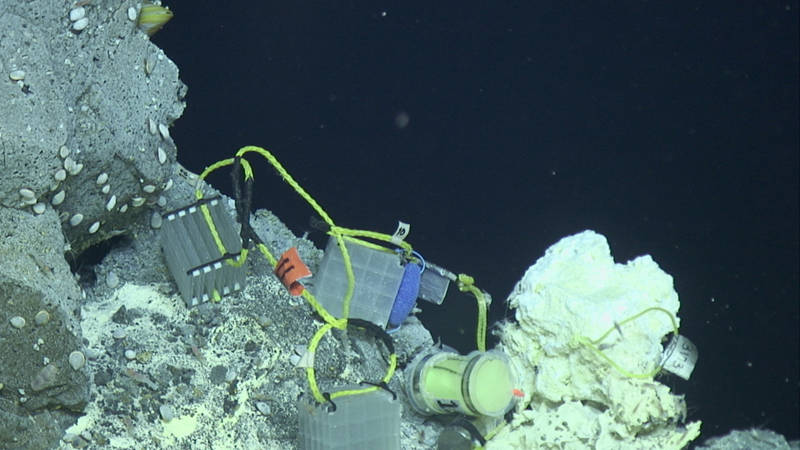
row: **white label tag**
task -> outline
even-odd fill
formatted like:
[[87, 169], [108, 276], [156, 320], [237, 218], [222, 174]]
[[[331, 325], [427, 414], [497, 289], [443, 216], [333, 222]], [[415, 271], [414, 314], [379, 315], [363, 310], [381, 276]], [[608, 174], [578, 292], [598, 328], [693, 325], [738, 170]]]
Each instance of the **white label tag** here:
[[698, 352], [696, 346], [686, 337], [679, 335], [674, 335], [662, 356], [662, 368], [686, 380], [689, 379], [697, 361], [698, 357]]
[[398, 225], [396, 230], [391, 238], [391, 242], [396, 245], [400, 245], [404, 240], [410, 232], [410, 224], [402, 222], [403, 221], [398, 221]]

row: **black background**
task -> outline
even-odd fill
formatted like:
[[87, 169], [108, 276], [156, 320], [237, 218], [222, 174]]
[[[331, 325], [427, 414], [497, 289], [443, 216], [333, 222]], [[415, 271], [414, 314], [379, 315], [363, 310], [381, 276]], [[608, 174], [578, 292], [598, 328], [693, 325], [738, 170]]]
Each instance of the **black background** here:
[[[179, 147], [179, 161], [195, 172], [249, 144], [268, 147], [341, 226], [392, 232], [398, 219], [412, 223], [410, 242], [430, 260], [456, 271], [473, 275], [480, 286], [495, 295], [490, 318], [495, 322], [508, 314], [503, 301], [527, 268], [557, 239], [588, 228], [605, 234], [619, 263], [648, 252], [673, 278], [681, 300], [681, 331], [700, 348], [700, 359], [691, 381], [670, 380], [677, 392], [686, 393], [692, 419], [703, 419], [703, 436], [720, 435], [733, 428], [763, 426], [798, 439], [798, 9], [798, 2], [436, 2], [173, 2], [169, 4], [177, 16], [152, 39], [176, 62], [189, 89], [188, 108], [171, 132]], [[474, 301], [452, 292], [442, 307], [425, 307], [421, 319], [445, 342], [467, 352], [474, 343]], [[255, 158], [257, 206], [272, 210], [298, 234], [307, 230], [311, 210]], [[227, 174], [211, 179], [223, 191], [231, 192]], [[410, 120], [403, 129], [394, 120], [405, 113]]]

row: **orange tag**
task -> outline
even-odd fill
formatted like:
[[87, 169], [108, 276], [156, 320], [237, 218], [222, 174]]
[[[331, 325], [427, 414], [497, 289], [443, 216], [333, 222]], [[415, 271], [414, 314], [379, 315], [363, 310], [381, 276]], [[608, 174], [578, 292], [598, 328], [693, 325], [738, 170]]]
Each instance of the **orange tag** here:
[[277, 264], [274, 273], [288, 290], [292, 296], [298, 296], [302, 294], [304, 287], [298, 280], [306, 278], [312, 275], [310, 269], [304, 264], [300, 258], [296, 247], [292, 247], [283, 254]]
[[524, 394], [520, 389], [514, 388], [512, 390], [512, 395], [516, 397], [520, 398], [524, 397]]

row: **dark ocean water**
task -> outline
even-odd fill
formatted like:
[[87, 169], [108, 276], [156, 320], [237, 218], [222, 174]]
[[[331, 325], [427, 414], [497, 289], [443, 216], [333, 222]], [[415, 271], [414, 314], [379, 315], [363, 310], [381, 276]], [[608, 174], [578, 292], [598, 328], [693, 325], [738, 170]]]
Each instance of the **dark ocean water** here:
[[[557, 239], [588, 228], [605, 234], [619, 263], [648, 252], [672, 276], [681, 299], [682, 332], [699, 346], [700, 359], [691, 381], [669, 380], [676, 391], [687, 395], [691, 418], [703, 419], [706, 438], [738, 427], [765, 426], [795, 439], [800, 437], [798, 413], [798, 58], [798, 2], [612, 2], [578, 6], [552, 2], [344, 2], [233, 2], [198, 7], [198, 2], [172, 1], [175, 18], [153, 38], [180, 67], [182, 80], [189, 86], [188, 109], [172, 130], [182, 164], [195, 172], [249, 144], [268, 147], [341, 226], [392, 232], [398, 219], [413, 224], [409, 241], [429, 259], [453, 270], [470, 274], [493, 295], [492, 322], [508, 314], [502, 302], [526, 269]], [[423, 322], [445, 342], [467, 352], [474, 342], [474, 302], [452, 292], [443, 307], [424, 307]], [[266, 164], [256, 163], [256, 206], [273, 210], [298, 234], [308, 230], [311, 210], [280, 182]], [[210, 180], [230, 194], [227, 174]]]

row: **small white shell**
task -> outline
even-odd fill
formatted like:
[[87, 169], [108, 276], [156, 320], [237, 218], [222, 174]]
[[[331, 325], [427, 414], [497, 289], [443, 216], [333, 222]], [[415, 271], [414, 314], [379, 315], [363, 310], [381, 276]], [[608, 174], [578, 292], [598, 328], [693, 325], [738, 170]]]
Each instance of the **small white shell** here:
[[162, 195], [163, 196], [159, 196], [157, 201], [157, 205], [163, 208], [164, 207], [167, 205], [167, 199]]
[[135, 7], [132, 6], [128, 8], [127, 12], [127, 16], [130, 21], [136, 21], [137, 17], [138, 17], [138, 13]]
[[91, 234], [95, 233], [99, 229], [100, 225], [100, 221], [96, 221], [88, 228], [88, 232]]
[[151, 217], [151, 227], [155, 229], [159, 229], [162, 225], [162, 221], [163, 221], [161, 214], [157, 212], [153, 212], [152, 216]]
[[114, 207], [116, 204], [116, 195], [112, 195], [107, 202], [105, 206], [105, 207], [107, 211], [111, 211]]
[[260, 401], [255, 403], [255, 406], [258, 411], [265, 416], [270, 416], [271, 410], [270, 406], [266, 402], [262, 402]]
[[83, 167], [83, 164], [77, 163], [70, 157], [66, 157], [64, 161], [64, 167], [72, 176], [76, 175], [80, 172]]
[[142, 189], [145, 193], [151, 193], [155, 192], [155, 186], [153, 185], [148, 184], [148, 185], [143, 186]]
[[21, 70], [15, 70], [11, 72], [10, 71], [9, 78], [13, 81], [19, 81], [24, 79], [25, 77], [25, 71]]
[[98, 185], [102, 185], [106, 183], [108, 180], [108, 174], [104, 172], [100, 174], [99, 174], [96, 180], [96, 184]]
[[136, 358], [137, 354], [134, 350], [126, 350], [124, 353], [125, 358], [129, 360], [132, 360]]
[[124, 213], [126, 212], [128, 208], [128, 204], [127, 203], [120, 206], [119, 211], [120, 213]]
[[64, 145], [62, 145], [59, 150], [59, 154], [61, 157], [62, 158], [66, 158], [70, 153], [70, 152], [69, 148]]
[[120, 281], [118, 275], [113, 271], [109, 271], [106, 277], [106, 283], [109, 288], [114, 289], [119, 286]]
[[14, 327], [19, 329], [24, 327], [26, 323], [25, 319], [19, 316], [14, 316], [9, 319], [10, 324]]
[[66, 171], [63, 169], [59, 169], [55, 174], [54, 176], [55, 180], [60, 182], [65, 180], [67, 175]]
[[169, 128], [165, 125], [163, 124], [159, 124], [158, 127], [158, 131], [163, 139], [168, 139], [170, 136], [169, 132]]
[[68, 358], [70, 366], [76, 371], [81, 369], [85, 364], [86, 360], [85, 355], [81, 352], [76, 350], [70, 353]]
[[65, 196], [65, 192], [66, 191], [62, 190], [55, 194], [51, 200], [51, 204], [55, 206], [59, 205], [60, 204], [64, 201]]
[[33, 206], [33, 211], [37, 214], [42, 214], [44, 213], [46, 209], [46, 205], [43, 203], [39, 202], [34, 205]]
[[27, 188], [23, 188], [19, 190], [19, 193], [22, 198], [26, 200], [31, 199], [35, 199], [35, 193], [30, 189]]
[[88, 25], [88, 18], [84, 17], [82, 17], [74, 22], [71, 28], [75, 31], [81, 31], [85, 29]]
[[174, 408], [170, 405], [161, 405], [159, 408], [159, 412], [162, 419], [166, 422], [168, 422], [172, 420], [175, 416], [175, 412]]
[[37, 199], [33, 198], [25, 198], [27, 199], [23, 199], [23, 204], [29, 206], [34, 205], [36, 202], [37, 204]]
[[157, 125], [155, 121], [152, 119], [148, 118], [148, 129], [150, 133], [150, 134], [155, 135], [158, 131]]
[[145, 203], [145, 199], [141, 197], [134, 197], [131, 201], [133, 207], [137, 207], [141, 206]]
[[81, 19], [85, 17], [85, 10], [86, 9], [81, 6], [72, 9], [69, 13], [69, 17], [70, 21], [74, 22]]
[[164, 188], [164, 191], [169, 190], [173, 185], [173, 181], [172, 179], [168, 179]]
[[145, 74], [149, 76], [153, 71], [156, 65], [157, 60], [154, 56], [149, 56], [144, 59], [144, 64]]
[[165, 151], [161, 147], [157, 147], [157, 158], [160, 164], [164, 164], [166, 162], [167, 156]]
[[37, 325], [43, 325], [49, 322], [50, 318], [50, 316], [48, 312], [44, 310], [40, 310], [34, 317], [34, 320]]
[[70, 223], [72, 226], [76, 226], [81, 223], [84, 217], [81, 213], [77, 213], [70, 218]]
[[108, 194], [110, 191], [110, 186], [108, 183], [101, 188], [101, 192], [104, 194]]

